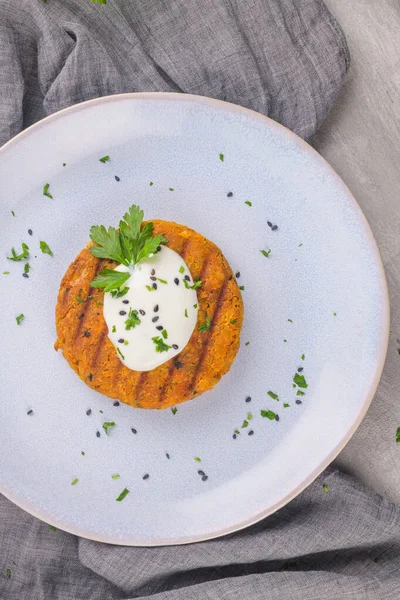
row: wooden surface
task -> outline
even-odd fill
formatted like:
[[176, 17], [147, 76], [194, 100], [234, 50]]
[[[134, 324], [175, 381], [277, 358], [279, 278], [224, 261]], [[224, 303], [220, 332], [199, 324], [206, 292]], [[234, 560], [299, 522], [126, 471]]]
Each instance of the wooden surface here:
[[377, 394], [360, 428], [338, 458], [337, 464], [390, 499], [400, 502], [400, 445], [395, 442], [396, 430], [400, 425], [400, 307], [400, 0], [325, 0], [327, 6], [341, 24], [348, 41], [352, 62], [345, 85], [330, 116], [312, 141], [313, 145], [328, 161], [348, 185], [367, 216], [381, 251], [391, 296], [391, 336], [384, 373]]

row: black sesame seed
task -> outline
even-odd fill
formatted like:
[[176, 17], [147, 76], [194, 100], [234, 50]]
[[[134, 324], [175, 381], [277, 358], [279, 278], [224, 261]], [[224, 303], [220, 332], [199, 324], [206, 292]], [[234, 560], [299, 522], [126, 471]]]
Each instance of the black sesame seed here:
[[160, 247], [162, 246], [158, 246], [157, 248], [157, 252], [160, 252], [162, 248]]
[[159, 320], [159, 316], [156, 316], [152, 318], [152, 322], [157, 322]]
[[247, 398], [246, 396], [245, 402], [247, 403], [251, 401], [251, 397], [249, 395]]
[[298, 399], [296, 399], [295, 403], [299, 405], [302, 404], [302, 401]]
[[271, 229], [272, 231], [276, 231], [278, 228], [277, 224], [276, 226], [275, 224]]
[[207, 481], [208, 480], [208, 476], [207, 475], [203, 475], [202, 477], [202, 481]]
[[252, 431], [251, 429], [248, 433], [249, 436], [253, 435], [254, 433], [253, 429]]
[[277, 413], [275, 416], [275, 420], [278, 421], [279, 421], [279, 416]]
[[233, 196], [233, 192], [229, 192], [227, 195], [227, 197], [232, 197]]
[[126, 311], [122, 310], [123, 311], [119, 311], [119, 314], [123, 316], [127, 314]]
[[179, 285], [179, 279], [177, 278], [175, 278], [174, 281], [176, 285]]
[[237, 272], [235, 275], [236, 278], [240, 278], [240, 272]]
[[184, 275], [186, 276], [184, 277], [186, 281], [190, 281], [190, 277], [188, 275]]
[[182, 368], [184, 365], [183, 363], [179, 361], [175, 361], [174, 365], [178, 370]]
[[137, 430], [135, 428], [131, 428], [131, 430], [133, 434], [137, 434]]
[[84, 337], [86, 337], [86, 338], [90, 337], [90, 333], [89, 331], [85, 331], [84, 333]]
[[176, 344], [174, 344], [173, 343], [172, 348], [176, 350], [177, 349], [180, 347]]
[[170, 459], [170, 457], [169, 453], [165, 453], [166, 458], [169, 459]]
[[156, 329], [160, 331], [161, 331], [165, 328], [161, 325], [157, 326], [156, 325]]
[[116, 401], [112, 404], [115, 406], [119, 406], [120, 404], [120, 402], [118, 401]]
[[33, 233], [31, 229], [28, 229], [28, 234], [32, 236]]
[[32, 415], [33, 414], [33, 410], [31, 409], [30, 408], [27, 412], [27, 415]]
[[157, 289], [157, 284], [155, 283], [152, 284], [153, 289]]
[[267, 225], [271, 228], [272, 227], [272, 223], [268, 221], [267, 220]]
[[302, 367], [300, 367], [296, 370], [300, 373], [305, 369]]
[[29, 275], [27, 273], [23, 273], [22, 276], [25, 278], [29, 278]]
[[119, 182], [120, 180], [120, 178], [119, 177], [115, 175], [116, 176], [114, 176], [116, 181]]
[[90, 409], [89, 408], [86, 412], [86, 415], [89, 416], [91, 414], [92, 410]]
[[206, 473], [202, 470], [198, 470], [198, 474], [201, 476], [204, 476], [205, 474]]
[[152, 276], [149, 278], [153, 281], [156, 281], [158, 279], [154, 276]]
[[100, 432], [98, 431], [97, 430], [96, 435], [99, 439], [100, 435]]
[[118, 341], [118, 343], [123, 344], [124, 343], [124, 339], [122, 338], [121, 337]]
[[144, 310], [140, 309], [139, 311], [142, 316], [144, 316], [146, 314]]
[[153, 310], [155, 311], [153, 312], [158, 312], [159, 308], [159, 305], [155, 305]]
[[151, 274], [153, 277], [155, 274], [155, 269], [152, 269]]
[[145, 474], [143, 477], [143, 480], [147, 480], [149, 478], [149, 474]]
[[129, 304], [129, 300], [125, 299], [122, 301], [124, 304]]
[[236, 439], [237, 437], [238, 436], [234, 433], [232, 437], [234, 438], [232, 439]]

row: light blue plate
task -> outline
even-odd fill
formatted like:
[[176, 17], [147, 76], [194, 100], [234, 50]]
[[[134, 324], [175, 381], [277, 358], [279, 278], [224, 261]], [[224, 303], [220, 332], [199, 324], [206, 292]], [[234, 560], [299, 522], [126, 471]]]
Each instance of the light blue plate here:
[[[389, 314], [387, 289], [380, 256], [366, 219], [345, 185], [316, 152], [286, 129], [259, 114], [220, 101], [175, 94], [128, 94], [93, 100], [59, 112], [17, 136], [0, 150], [0, 308], [1, 312], [0, 351], [2, 366], [0, 376], [0, 467], [2, 492], [22, 508], [59, 528], [95, 540], [117, 544], [136, 545], [179, 544], [212, 538], [243, 528], [280, 508], [309, 484], [345, 445], [365, 414], [379, 381], [387, 349]], [[54, 348], [55, 334], [54, 313], [59, 283], [67, 267], [87, 241], [91, 224], [115, 224], [132, 202], [142, 205], [147, 217], [181, 222], [204, 234], [222, 249], [244, 288], [245, 317], [241, 348], [233, 367], [213, 391], [178, 407], [177, 413], [140, 410], [118, 405], [86, 387]], [[12, 246], [20, 250], [22, 241], [29, 244], [31, 254], [29, 278], [22, 278], [23, 264], [6, 260]], [[293, 375], [301, 366], [308, 388], [293, 387]], [[107, 437], [102, 428], [103, 421], [115, 421], [116, 426]], [[40, 252], [39, 241], [47, 241], [55, 257]], [[263, 409], [279, 414], [279, 422], [260, 416]], [[131, 491], [121, 503], [115, 500], [125, 487]], [[26, 317], [18, 327], [15, 318], [22, 312]], [[42, 194], [46, 182], [53, 200]], [[98, 162], [105, 155], [110, 155], [109, 163]], [[209, 477], [203, 482], [199, 469]], [[268, 258], [259, 252], [272, 250]], [[279, 395], [275, 401], [267, 392]]]

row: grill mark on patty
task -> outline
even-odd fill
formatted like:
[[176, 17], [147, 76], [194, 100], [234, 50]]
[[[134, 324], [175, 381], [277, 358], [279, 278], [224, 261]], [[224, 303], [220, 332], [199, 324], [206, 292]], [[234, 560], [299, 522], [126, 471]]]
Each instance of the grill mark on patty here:
[[91, 372], [96, 371], [97, 367], [98, 359], [102, 349], [105, 337], [107, 336], [107, 332], [104, 328], [100, 333], [97, 339], [97, 344], [96, 346], [92, 357], [90, 366]]
[[218, 317], [220, 311], [222, 307], [224, 297], [226, 289], [227, 289], [229, 280], [225, 279], [220, 289], [217, 301], [216, 302], [213, 317], [210, 328], [206, 334], [203, 339], [202, 348], [191, 380], [188, 386], [188, 390], [196, 390], [196, 382], [198, 374], [200, 371], [207, 354], [210, 342], [212, 340], [212, 336]]
[[[77, 327], [75, 331], [74, 342], [80, 337], [81, 331], [86, 320], [91, 300], [87, 300], [83, 303], [84, 305], [82, 308], [81, 314], [84, 315], [78, 321]], [[106, 263], [109, 262], [107, 259], [100, 259], [97, 264], [95, 270], [94, 274], [91, 280], [98, 275], [99, 271], [102, 270]], [[92, 292], [98, 288], [89, 287], [88, 296], [92, 295]], [[103, 326], [106, 328], [106, 325]]]
[[133, 401], [135, 403], [134, 406], [139, 407], [141, 406], [141, 392], [143, 389], [143, 385], [145, 381], [147, 378], [149, 372], [140, 372], [140, 374], [137, 380], [133, 395], [134, 396]]

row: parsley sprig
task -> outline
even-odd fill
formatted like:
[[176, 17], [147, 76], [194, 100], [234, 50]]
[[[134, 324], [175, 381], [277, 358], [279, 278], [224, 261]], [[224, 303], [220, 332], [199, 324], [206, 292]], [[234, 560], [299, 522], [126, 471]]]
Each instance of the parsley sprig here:
[[[159, 246], [169, 241], [162, 235], [153, 236], [153, 223], [149, 222], [141, 229], [144, 213], [139, 206], [132, 205], [119, 223], [119, 229], [110, 226], [107, 230], [104, 226], [91, 226], [90, 237], [96, 245], [90, 247], [91, 254], [98, 258], [108, 258], [126, 266], [132, 267], [156, 253]], [[92, 287], [104, 288], [108, 292], [114, 289], [118, 289], [130, 278], [130, 273], [122, 273], [109, 269], [103, 269], [91, 283]]]

